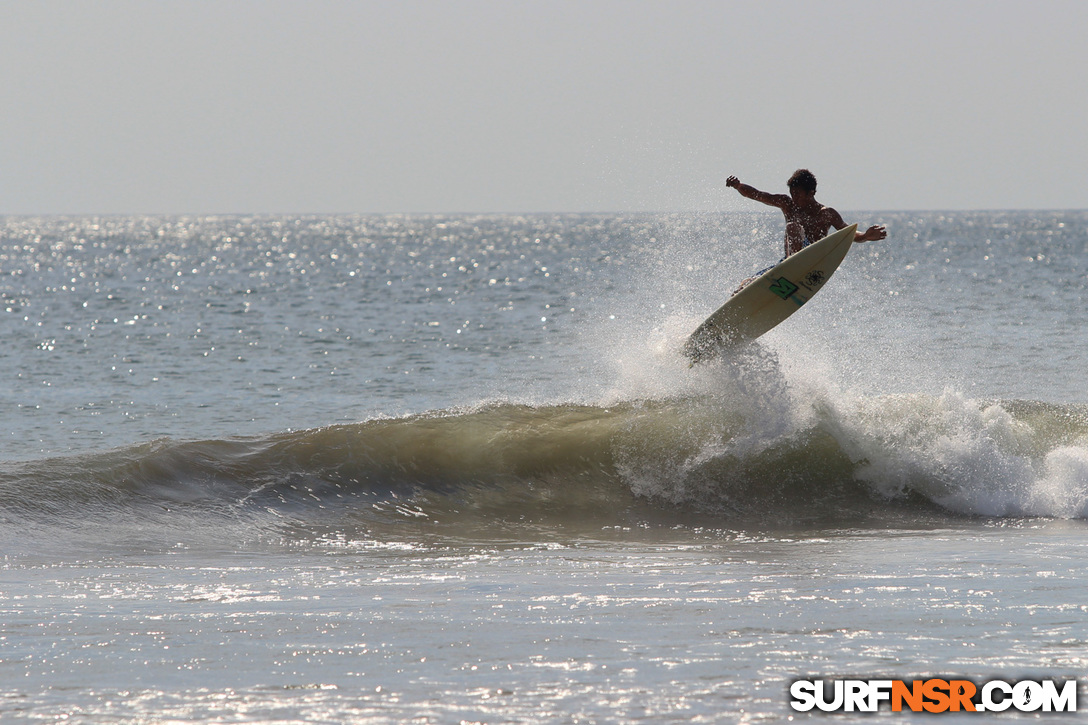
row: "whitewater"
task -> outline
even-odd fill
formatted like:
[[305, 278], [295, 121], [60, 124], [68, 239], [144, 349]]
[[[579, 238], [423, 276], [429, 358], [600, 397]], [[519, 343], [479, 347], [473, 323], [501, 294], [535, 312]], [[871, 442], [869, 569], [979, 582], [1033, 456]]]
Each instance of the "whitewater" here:
[[776, 722], [790, 717], [788, 689], [793, 680], [838, 677], [1074, 678], [1084, 669], [1088, 606], [1083, 604], [1088, 486], [1088, 325], [1088, 212], [869, 212], [846, 217], [889, 226], [889, 240], [856, 246], [821, 294], [755, 345], [692, 369], [677, 351], [686, 336], [745, 277], [778, 257], [782, 220], [765, 214], [8, 218], [0, 220], [0, 400], [0, 720], [94, 722]]

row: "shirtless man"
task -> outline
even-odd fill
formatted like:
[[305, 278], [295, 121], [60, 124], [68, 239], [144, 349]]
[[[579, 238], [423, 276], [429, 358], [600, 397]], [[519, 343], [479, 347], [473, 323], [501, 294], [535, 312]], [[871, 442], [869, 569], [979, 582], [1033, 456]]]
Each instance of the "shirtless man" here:
[[[727, 186], [734, 188], [743, 196], [782, 210], [786, 223], [784, 246], [786, 258], [810, 244], [823, 238], [830, 227], [841, 229], [847, 226], [838, 212], [833, 208], [824, 206], [815, 199], [817, 182], [815, 176], [808, 169], [799, 169], [788, 180], [789, 195], [764, 192], [741, 182], [735, 175], [727, 178]], [[869, 227], [864, 233], [856, 231], [854, 242], [862, 242], [883, 240], [888, 235], [883, 225]]]

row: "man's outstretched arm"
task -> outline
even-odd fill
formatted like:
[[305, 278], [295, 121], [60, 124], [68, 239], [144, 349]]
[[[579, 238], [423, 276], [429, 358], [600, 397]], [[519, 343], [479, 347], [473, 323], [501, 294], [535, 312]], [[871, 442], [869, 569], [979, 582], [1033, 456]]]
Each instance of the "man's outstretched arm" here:
[[786, 195], [773, 194], [759, 190], [754, 187], [743, 183], [735, 176], [730, 176], [727, 180], [727, 187], [734, 188], [744, 197], [781, 209], [790, 201], [790, 197]]

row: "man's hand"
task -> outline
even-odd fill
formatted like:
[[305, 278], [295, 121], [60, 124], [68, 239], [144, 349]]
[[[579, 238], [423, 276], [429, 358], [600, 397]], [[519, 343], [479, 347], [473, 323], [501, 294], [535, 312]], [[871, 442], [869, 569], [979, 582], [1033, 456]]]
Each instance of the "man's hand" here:
[[887, 236], [886, 226], [882, 225], [875, 226], [872, 226], [868, 229], [858, 238], [854, 241], [863, 242], [884, 240]]

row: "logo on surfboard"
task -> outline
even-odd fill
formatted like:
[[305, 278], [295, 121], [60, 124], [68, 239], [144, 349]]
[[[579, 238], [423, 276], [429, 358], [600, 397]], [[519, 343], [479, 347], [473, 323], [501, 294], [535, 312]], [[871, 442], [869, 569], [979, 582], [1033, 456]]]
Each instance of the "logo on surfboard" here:
[[785, 277], [780, 277], [772, 283], [769, 289], [772, 292], [783, 300], [787, 300], [792, 295], [798, 291], [799, 287]]

